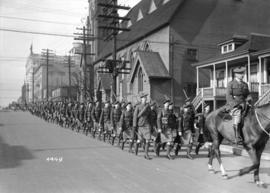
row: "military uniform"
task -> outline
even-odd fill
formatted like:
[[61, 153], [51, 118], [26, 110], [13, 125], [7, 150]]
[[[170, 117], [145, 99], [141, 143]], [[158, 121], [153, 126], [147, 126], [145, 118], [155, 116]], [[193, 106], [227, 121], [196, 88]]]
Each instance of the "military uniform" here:
[[103, 138], [104, 136], [103, 140], [105, 141], [106, 139], [106, 135], [111, 135], [112, 131], [111, 118], [111, 108], [108, 104], [108, 107], [105, 106], [102, 110], [100, 117], [99, 124], [100, 122], [100, 124], [103, 129], [102, 128], [103, 134]]
[[[151, 137], [151, 109], [149, 104], [145, 103], [146, 104], [141, 103], [137, 105], [135, 110], [134, 112], [133, 123], [133, 127], [136, 128], [137, 132], [137, 136], [138, 138], [135, 149], [135, 153], [137, 156], [138, 151], [138, 147], [141, 142], [145, 142], [146, 143], [145, 150], [145, 157], [146, 159], [150, 159], [149, 155], [148, 154], [149, 148], [149, 144]], [[140, 98], [144, 98], [148, 95], [142, 93]]]
[[117, 102], [114, 104], [119, 106], [116, 109], [116, 107], [112, 109], [111, 117], [111, 121], [113, 129], [112, 140], [112, 146], [114, 143], [114, 141], [117, 136], [119, 138], [118, 143], [119, 141], [118, 145], [120, 145], [121, 136], [122, 132], [121, 134], [120, 120], [122, 112], [122, 110], [120, 106], [119, 102]]
[[[127, 140], [130, 140], [130, 144], [129, 151], [130, 152], [132, 151], [133, 139], [133, 111], [131, 107], [128, 111], [127, 109], [123, 111], [120, 120], [120, 126], [122, 130], [122, 132], [121, 130], [123, 138], [122, 147], [121, 145], [123, 151], [124, 148], [124, 145]], [[131, 105], [129, 102], [127, 105]]]
[[182, 114], [180, 115], [179, 120], [179, 127], [178, 125], [179, 130], [181, 133], [182, 137], [181, 137], [183, 144], [188, 146], [187, 153], [188, 158], [193, 159], [190, 153], [192, 149], [193, 139], [193, 134], [195, 133], [194, 124], [195, 117], [195, 113], [193, 109], [193, 105], [189, 103], [184, 106], [184, 110]]
[[95, 107], [92, 110], [91, 115], [93, 123], [93, 130], [92, 134], [94, 138], [96, 133], [99, 129], [99, 123], [101, 112], [101, 106], [99, 102], [97, 102]]
[[[226, 97], [227, 102], [226, 107], [226, 109], [230, 111], [232, 115], [233, 119], [233, 126], [235, 134], [235, 141], [237, 144], [242, 140], [240, 137], [240, 132], [241, 116], [242, 112], [246, 107], [246, 101], [249, 97], [251, 99], [248, 86], [247, 83], [246, 83], [241, 80], [237, 78], [228, 83]], [[234, 73], [239, 74], [241, 75], [245, 70], [244, 66], [243, 68], [238, 68], [234, 70]]]

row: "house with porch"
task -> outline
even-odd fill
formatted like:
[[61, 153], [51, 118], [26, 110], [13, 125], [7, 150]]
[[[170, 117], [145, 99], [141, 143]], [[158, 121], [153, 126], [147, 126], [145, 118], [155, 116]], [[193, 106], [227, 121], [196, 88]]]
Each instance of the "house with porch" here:
[[[210, 104], [214, 110], [220, 107], [226, 103], [226, 89], [229, 81], [233, 80], [234, 76], [234, 69], [241, 66], [246, 68], [244, 79], [244, 81], [248, 83], [251, 94], [253, 98], [253, 102], [259, 105], [270, 101], [270, 35], [252, 33], [247, 36], [235, 35], [231, 38], [218, 44], [218, 53], [214, 56], [206, 60], [191, 65], [196, 68], [197, 88], [197, 94], [193, 101], [195, 108], [199, 110], [206, 103]], [[208, 74], [208, 80], [204, 78], [202, 81], [200, 77]]]

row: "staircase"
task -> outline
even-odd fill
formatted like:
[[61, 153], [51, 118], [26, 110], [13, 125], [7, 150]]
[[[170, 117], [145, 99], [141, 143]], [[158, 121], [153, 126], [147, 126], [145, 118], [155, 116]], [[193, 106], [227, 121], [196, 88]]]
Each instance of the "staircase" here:
[[270, 89], [266, 91], [258, 100], [254, 105], [255, 107], [260, 106], [261, 106], [270, 102]]
[[200, 89], [197, 95], [193, 100], [192, 103], [196, 111], [197, 111], [200, 106], [202, 103], [203, 99], [202, 94], [202, 90]]

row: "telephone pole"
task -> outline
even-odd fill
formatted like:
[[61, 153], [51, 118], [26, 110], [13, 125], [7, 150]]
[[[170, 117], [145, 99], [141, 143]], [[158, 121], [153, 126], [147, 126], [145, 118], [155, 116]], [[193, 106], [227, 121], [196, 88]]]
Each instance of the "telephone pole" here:
[[103, 14], [98, 15], [99, 18], [103, 18], [107, 23], [107, 25], [105, 26], [101, 26], [99, 27], [107, 31], [107, 35], [108, 35], [105, 39], [106, 41], [111, 40], [113, 41], [112, 60], [105, 60], [105, 64], [104, 67], [99, 68], [99, 73], [111, 73], [113, 81], [112, 86], [112, 95], [111, 95], [113, 103], [116, 99], [116, 90], [117, 84], [116, 86], [117, 76], [120, 74], [129, 74], [130, 68], [126, 68], [126, 63], [129, 63], [129, 61], [121, 60], [117, 60], [117, 36], [119, 31], [129, 31], [129, 29], [119, 27], [120, 20], [121, 21], [126, 21], [130, 20], [129, 18], [125, 17], [121, 17], [117, 14], [119, 9], [128, 10], [131, 8], [119, 5], [117, 0], [112, 0], [108, 3], [98, 3], [98, 6], [103, 7]]
[[[80, 65], [83, 69], [83, 99], [84, 101], [87, 97], [87, 69], [90, 64], [91, 63], [87, 61], [87, 56], [92, 56], [96, 54], [92, 53], [91, 52], [89, 45], [89, 41], [94, 41], [95, 39], [95, 38], [92, 33], [91, 35], [91, 30], [86, 28], [84, 25], [82, 28], [77, 28], [77, 30], [83, 31], [80, 33], [74, 33], [74, 35], [78, 36], [73, 39], [76, 40], [82, 41], [82, 52], [76, 52], [75, 50], [75, 54], [77, 54], [81, 55], [81, 60]], [[83, 59], [84, 61], [84, 66], [83, 63]]]
[[65, 57], [65, 59], [64, 63], [68, 65], [64, 67], [68, 67], [68, 86], [69, 84], [68, 89], [68, 98], [70, 98], [71, 92], [70, 93], [71, 85], [71, 68], [74, 67], [75, 67], [75, 61], [71, 59], [71, 55], [69, 55]]
[[43, 62], [45, 59], [46, 63], [46, 101], [48, 101], [49, 97], [49, 65], [51, 57], [55, 56], [54, 55], [53, 51], [49, 49], [42, 49], [42, 58]]

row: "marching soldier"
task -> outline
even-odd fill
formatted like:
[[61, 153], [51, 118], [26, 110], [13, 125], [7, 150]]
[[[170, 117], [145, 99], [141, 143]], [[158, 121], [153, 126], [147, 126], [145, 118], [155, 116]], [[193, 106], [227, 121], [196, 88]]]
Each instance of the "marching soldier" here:
[[194, 108], [192, 104], [188, 98], [186, 102], [186, 103], [183, 107], [183, 112], [180, 116], [179, 125], [179, 129], [180, 133], [179, 134], [182, 138], [184, 145], [186, 145], [188, 146], [187, 151], [187, 156], [189, 159], [193, 159], [193, 158], [190, 154], [192, 149], [193, 141], [193, 136], [195, 132], [194, 125], [195, 115]]
[[235, 135], [235, 143], [238, 144], [242, 143], [242, 139], [240, 134], [241, 122], [242, 110], [243, 112], [246, 108], [246, 101], [251, 103], [252, 98], [251, 98], [248, 86], [243, 80], [245, 69], [244, 67], [240, 67], [234, 70], [235, 78], [230, 82], [228, 84], [226, 96], [227, 104], [226, 103], [227, 109], [231, 112], [233, 119], [233, 127]]
[[138, 148], [139, 146], [143, 141], [145, 144], [145, 154], [144, 158], [149, 160], [151, 159], [148, 153], [149, 149], [149, 145], [151, 138], [151, 111], [150, 106], [147, 102], [147, 94], [142, 93], [140, 94], [141, 102], [141, 103], [137, 105], [135, 110], [134, 112], [133, 123], [133, 127], [136, 128], [138, 136], [138, 138], [135, 149], [135, 153], [137, 156], [138, 152]]
[[111, 117], [111, 121], [113, 129], [112, 140], [112, 145], [114, 145], [115, 138], [118, 137], [118, 145], [120, 145], [121, 136], [120, 127], [120, 120], [122, 112], [122, 110], [119, 102], [117, 100], [114, 104], [114, 108], [112, 110]]
[[85, 109], [85, 131], [86, 137], [91, 131], [92, 125], [92, 121], [91, 114], [93, 106], [92, 107], [92, 102], [89, 101], [86, 108]]
[[169, 109], [169, 106], [172, 105], [172, 104], [169, 99], [166, 99], [163, 104], [164, 104], [164, 108], [159, 112], [157, 120], [158, 132], [159, 132], [161, 137], [160, 136], [161, 141], [158, 145], [156, 149], [156, 155], [159, 156], [160, 146], [160, 145], [165, 143], [167, 146], [167, 153], [166, 155], [169, 160], [173, 159], [170, 154], [174, 144], [174, 140], [177, 134], [176, 123], [176, 118], [173, 112], [173, 109]]
[[94, 139], [95, 137], [96, 132], [100, 129], [99, 127], [99, 123], [101, 112], [101, 106], [100, 101], [97, 100], [95, 106], [92, 110], [91, 115], [93, 123], [93, 128], [92, 135]]
[[156, 102], [151, 102], [150, 105], [151, 111], [150, 115], [151, 129], [151, 135], [153, 136], [154, 148], [155, 150], [157, 146], [157, 145], [160, 141], [160, 133], [158, 132], [157, 125], [157, 118], [158, 114], [157, 111]]
[[110, 136], [112, 132], [111, 119], [111, 109], [110, 102], [111, 101], [107, 100], [104, 105], [104, 109], [103, 107], [100, 117], [99, 123], [101, 128], [104, 128], [102, 129], [103, 133], [103, 140], [105, 143], [106, 139], [106, 136]]
[[128, 102], [126, 105], [126, 109], [123, 111], [121, 116], [120, 123], [121, 131], [123, 135], [123, 139], [121, 147], [122, 151], [124, 148], [125, 143], [129, 140], [129, 150], [130, 154], [132, 151], [132, 147], [134, 142], [133, 139], [133, 112], [131, 102]]

